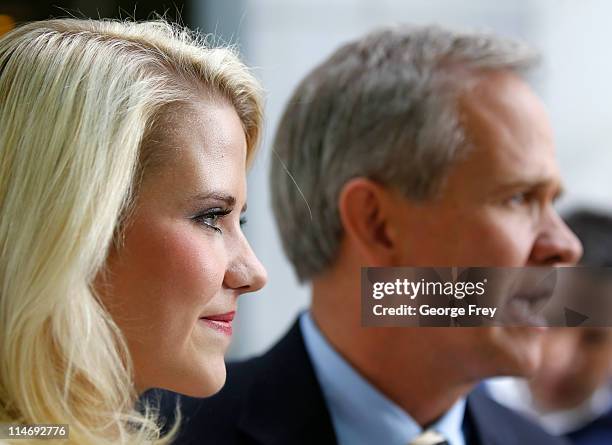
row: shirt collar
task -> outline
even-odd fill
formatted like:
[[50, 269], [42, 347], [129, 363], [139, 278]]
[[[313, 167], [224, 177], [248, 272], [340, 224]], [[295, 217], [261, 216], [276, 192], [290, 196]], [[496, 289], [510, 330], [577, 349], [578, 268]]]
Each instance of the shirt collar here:
[[[300, 317], [300, 324], [306, 348], [312, 362], [330, 413], [339, 445], [382, 443], [392, 445], [406, 445], [423, 430], [410, 415], [380, 392], [355, 370], [327, 341], [314, 322], [309, 312], [305, 312]], [[465, 399], [460, 399], [431, 427], [445, 436], [450, 445], [465, 445], [462, 427], [465, 410]]]

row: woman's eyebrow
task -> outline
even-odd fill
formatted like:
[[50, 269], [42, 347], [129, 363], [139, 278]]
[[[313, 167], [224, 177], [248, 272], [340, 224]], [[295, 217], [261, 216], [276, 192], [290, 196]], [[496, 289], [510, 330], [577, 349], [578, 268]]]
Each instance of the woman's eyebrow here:
[[228, 194], [217, 192], [212, 192], [208, 193], [204, 193], [198, 194], [194, 196], [194, 200], [201, 201], [219, 201], [223, 202], [230, 207], [235, 205], [236, 199], [234, 196]]

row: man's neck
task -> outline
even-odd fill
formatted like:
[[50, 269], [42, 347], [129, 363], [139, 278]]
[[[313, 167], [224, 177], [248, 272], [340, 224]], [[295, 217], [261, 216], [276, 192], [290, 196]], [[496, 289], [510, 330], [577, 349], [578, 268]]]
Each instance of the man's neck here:
[[[338, 295], [337, 290], [331, 292], [313, 282], [313, 303], [311, 309], [313, 319], [324, 336], [351, 366], [383, 394], [403, 409], [420, 425], [425, 427], [433, 423], [451, 408], [457, 401], [471, 390], [475, 383], [461, 375], [459, 369], [446, 361], [444, 351], [436, 351], [435, 339], [430, 340], [425, 328], [361, 328], [360, 308], [352, 304], [360, 300], [347, 295]], [[405, 341], [406, 335], [399, 336], [399, 329], [410, 329], [415, 331], [409, 343]]]

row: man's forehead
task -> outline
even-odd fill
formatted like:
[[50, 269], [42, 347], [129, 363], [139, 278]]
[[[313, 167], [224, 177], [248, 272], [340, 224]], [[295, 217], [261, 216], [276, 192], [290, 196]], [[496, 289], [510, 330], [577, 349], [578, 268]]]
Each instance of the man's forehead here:
[[529, 182], [549, 180], [558, 181], [559, 174], [555, 158], [554, 140], [546, 111], [543, 105], [527, 84], [516, 75], [509, 72], [490, 72], [482, 75], [468, 87], [462, 91], [458, 98], [458, 104], [461, 122], [470, 148], [467, 157], [472, 163], [481, 164], [483, 169], [494, 169], [500, 174], [515, 173], [517, 177]]

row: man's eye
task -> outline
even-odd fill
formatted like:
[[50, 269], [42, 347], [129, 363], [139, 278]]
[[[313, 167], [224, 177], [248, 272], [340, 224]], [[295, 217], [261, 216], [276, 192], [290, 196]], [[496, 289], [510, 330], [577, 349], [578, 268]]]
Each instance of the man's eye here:
[[524, 204], [527, 200], [526, 195], [525, 193], [516, 193], [509, 198], [507, 202], [512, 205], [520, 205]]
[[506, 199], [505, 204], [512, 206], [521, 206], [526, 204], [532, 201], [535, 196], [531, 193], [527, 192], [518, 192]]

